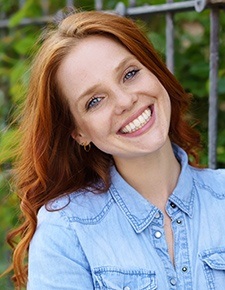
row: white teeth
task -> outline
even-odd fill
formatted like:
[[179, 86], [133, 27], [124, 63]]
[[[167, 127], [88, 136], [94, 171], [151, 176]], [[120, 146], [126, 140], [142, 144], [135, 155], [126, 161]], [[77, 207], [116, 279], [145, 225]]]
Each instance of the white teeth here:
[[144, 123], [145, 121], [144, 117], [142, 115], [138, 117], [138, 120], [141, 122], [139, 123]]
[[148, 107], [140, 116], [131, 122], [119, 131], [121, 131], [123, 133], [131, 133], [136, 131], [141, 128], [148, 122], [151, 117], [151, 111]]
[[137, 119], [136, 118], [133, 122], [136, 127], [140, 126], [141, 122]]
[[127, 125], [132, 129], [129, 131], [134, 130], [135, 130], [136, 127], [135, 126], [133, 123], [130, 123], [130, 125]]
[[147, 119], [149, 117], [148, 114], [147, 115], [144, 111], [143, 115], [144, 119]]

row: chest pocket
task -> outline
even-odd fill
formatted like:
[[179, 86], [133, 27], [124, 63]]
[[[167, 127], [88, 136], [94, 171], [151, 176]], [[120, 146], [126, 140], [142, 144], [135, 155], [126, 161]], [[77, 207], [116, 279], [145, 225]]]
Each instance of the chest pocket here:
[[221, 289], [225, 289], [225, 247], [221, 247], [217, 248], [208, 250], [205, 251], [200, 254], [200, 257], [203, 262], [204, 271], [205, 275], [207, 281], [208, 289], [213, 290]]
[[106, 290], [152, 290], [157, 289], [156, 281], [156, 277], [154, 272], [146, 271], [141, 269], [137, 269], [127, 270], [111, 267], [102, 267], [94, 270], [94, 280], [95, 289]]

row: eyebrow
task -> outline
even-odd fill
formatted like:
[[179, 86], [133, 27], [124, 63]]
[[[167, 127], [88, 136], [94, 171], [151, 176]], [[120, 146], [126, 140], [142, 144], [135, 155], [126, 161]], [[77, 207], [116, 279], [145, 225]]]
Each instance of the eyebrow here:
[[[133, 56], [126, 57], [112, 70], [116, 72], [120, 71], [123, 66], [128, 62], [132, 60], [137, 60], [135, 56], [131, 55]], [[90, 94], [99, 87], [99, 84], [96, 84], [90, 87], [86, 90], [83, 91], [85, 92], [82, 92], [78, 98], [78, 102], [79, 101], [86, 96]]]

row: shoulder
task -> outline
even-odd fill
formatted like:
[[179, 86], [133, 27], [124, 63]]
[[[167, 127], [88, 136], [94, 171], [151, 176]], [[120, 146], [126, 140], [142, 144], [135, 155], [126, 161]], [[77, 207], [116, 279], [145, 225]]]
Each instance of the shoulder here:
[[45, 222], [58, 225], [67, 223], [69, 227], [71, 222], [88, 223], [95, 223], [101, 220], [105, 216], [112, 206], [113, 202], [110, 192], [100, 193], [94, 193], [90, 191], [83, 191], [81, 192], [74, 192], [70, 194], [63, 196], [51, 201], [46, 205], [41, 208], [38, 214], [38, 218], [39, 224]]
[[208, 191], [216, 197], [221, 199], [225, 199], [225, 169], [216, 169], [216, 170], [205, 168], [207, 169], [201, 169], [190, 167], [193, 175], [194, 182], [198, 188], [204, 189]]

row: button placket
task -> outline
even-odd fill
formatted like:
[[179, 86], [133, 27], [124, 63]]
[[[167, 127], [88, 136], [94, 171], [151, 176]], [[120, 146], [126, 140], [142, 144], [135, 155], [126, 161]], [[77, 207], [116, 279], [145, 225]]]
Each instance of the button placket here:
[[161, 228], [163, 228], [163, 221], [162, 216], [160, 211], [157, 211], [155, 214], [154, 219], [155, 217], [155, 226], [153, 230], [153, 234], [156, 239], [160, 239], [162, 236], [162, 232]]
[[[173, 277], [175, 282], [176, 280], [176, 273], [171, 263], [171, 260], [168, 253], [168, 247], [165, 235], [164, 226], [164, 218], [163, 213], [159, 210], [155, 212], [153, 222], [151, 226], [151, 238], [154, 246], [160, 258], [161, 258], [162, 264], [164, 267], [167, 278], [167, 280], [170, 284], [170, 285], [174, 287], [170, 287], [172, 289], [176, 288], [174, 284], [174, 286], [170, 283], [170, 281]], [[167, 206], [171, 204], [169, 202]], [[174, 211], [172, 208], [170, 210]], [[176, 212], [177, 208], [175, 211]]]
[[189, 253], [187, 236], [187, 232], [185, 214], [178, 208], [174, 210], [175, 209], [170, 208], [173, 212], [173, 221], [172, 225], [174, 230], [175, 254], [177, 256], [176, 263], [176, 268], [180, 270], [177, 272], [178, 278], [181, 284], [188, 285], [187, 289], [193, 289], [190, 263], [189, 257]]

